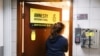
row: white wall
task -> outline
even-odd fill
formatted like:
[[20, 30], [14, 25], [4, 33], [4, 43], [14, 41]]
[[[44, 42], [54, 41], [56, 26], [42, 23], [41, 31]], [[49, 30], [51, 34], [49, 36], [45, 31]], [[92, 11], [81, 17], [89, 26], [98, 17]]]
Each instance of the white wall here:
[[4, 48], [3, 43], [3, 0], [0, 0], [0, 56], [3, 56], [3, 46]]
[[[16, 51], [17, 47], [16, 43], [17, 43], [16, 39], [17, 37], [17, 33], [16, 35], [17, 31], [17, 26], [16, 28], [17, 24], [16, 21], [17, 23], [17, 0], [0, 0], [0, 46], [3, 46], [4, 44], [4, 56], [16, 56], [17, 52]], [[3, 35], [4, 37], [4, 42], [3, 39]], [[3, 3], [4, 6], [2, 6]], [[4, 21], [4, 25], [3, 23]]]
[[3, 56], [3, 46], [4, 48], [3, 43], [3, 0], [0, 0], [0, 56]]
[[0, 0], [0, 47], [3, 46], [3, 0]]
[[12, 3], [12, 8], [11, 6], [12, 16], [11, 21], [12, 27], [11, 32], [12, 36], [11, 34], [12, 38], [12, 41], [11, 39], [12, 44], [11, 42], [12, 50], [12, 56], [18, 56], [16, 55], [17, 53], [17, 49], [16, 51], [17, 47], [17, 0], [13, 0], [11, 1]]
[[[75, 31], [74, 28], [78, 26], [76, 25], [79, 24], [81, 28], [92, 28], [100, 30], [100, 25], [99, 27], [100, 23], [100, 0], [74, 0], [73, 16], [73, 34], [74, 32], [73, 36], [73, 56], [100, 56], [100, 47], [96, 49], [82, 49], [80, 45], [81, 44], [77, 45], [74, 43], [75, 41], [74, 40], [75, 36], [74, 38]], [[88, 14], [88, 19], [86, 20], [77, 20], [77, 14]]]
[[12, 41], [11, 36], [11, 0], [3, 0], [3, 6], [4, 4], [3, 8], [4, 12], [3, 10], [4, 13], [3, 14], [4, 26], [3, 24], [4, 29], [3, 27], [4, 31], [2, 32], [4, 32], [3, 37], [4, 35], [4, 56], [11, 56], [11, 49], [12, 51], [11, 43], [11, 39]]

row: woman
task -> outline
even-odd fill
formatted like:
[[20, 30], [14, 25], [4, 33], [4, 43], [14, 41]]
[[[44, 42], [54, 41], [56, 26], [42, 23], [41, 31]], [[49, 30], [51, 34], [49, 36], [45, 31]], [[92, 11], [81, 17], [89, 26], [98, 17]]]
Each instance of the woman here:
[[66, 39], [61, 35], [64, 30], [64, 24], [63, 24], [60, 22], [56, 23], [55, 23], [52, 28], [51, 33], [51, 34], [47, 40], [46, 45], [46, 49], [47, 51], [46, 56], [65, 56], [64, 52], [67, 52], [68, 50], [68, 43], [67, 39]]

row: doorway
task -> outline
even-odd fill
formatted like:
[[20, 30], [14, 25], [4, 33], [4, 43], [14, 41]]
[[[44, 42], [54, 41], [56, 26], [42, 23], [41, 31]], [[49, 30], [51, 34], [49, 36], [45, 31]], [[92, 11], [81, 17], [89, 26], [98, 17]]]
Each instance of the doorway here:
[[[52, 15], [52, 13], [49, 14], [49, 10], [51, 12], [59, 11], [60, 14], [61, 14], [61, 9], [59, 8], [50, 7], [46, 6], [33, 4], [25, 3], [24, 4], [24, 39], [22, 37], [22, 40], [24, 40], [24, 46], [23, 45], [24, 51], [24, 56], [42, 56], [40, 55], [45, 56], [47, 55], [45, 55], [46, 51], [45, 52], [46, 48], [45, 50], [45, 44], [48, 37], [50, 33], [50, 28], [52, 28], [48, 26], [49, 24], [50, 23], [45, 21], [45, 20], [49, 21], [50, 17], [49, 19], [49, 15]], [[32, 40], [31, 38], [32, 36], [31, 35], [33, 31], [35, 34], [34, 38], [36, 39]], [[59, 17], [59, 21], [60, 21], [61, 15], [60, 16], [59, 14], [60, 19]], [[33, 20], [34, 17], [34, 22], [32, 22]], [[48, 19], [47, 16], [46, 15], [48, 15]], [[33, 14], [32, 12], [33, 10]], [[55, 15], [57, 15], [56, 13]], [[42, 23], [39, 23], [40, 22]], [[45, 25], [47, 26], [44, 26]]]
[[[26, 18], [29, 18], [29, 14], [27, 10], [23, 12], [26, 12], [27, 17], [26, 15], [24, 18], [24, 29], [25, 27], [24, 32], [24, 46], [22, 42], [23, 42], [22, 38], [23, 39], [22, 37], [23, 33], [20, 33], [23, 31], [22, 27], [23, 25], [22, 20], [23, 22], [22, 17], [23, 19], [23, 14], [22, 14], [18, 12], [19, 13], [18, 16], [19, 14], [18, 23], [18, 33], [17, 31], [18, 35], [18, 39], [17, 37], [18, 42], [16, 43], [18, 43], [17, 46], [17, 56], [41, 56], [41, 55], [45, 56], [45, 42], [47, 38], [50, 33], [48, 32], [50, 32], [50, 28], [41, 28], [43, 29], [38, 28], [30, 29], [29, 26], [29, 21], [30, 23], [29, 19]], [[69, 24], [69, 35], [70, 33], [69, 38], [69, 54], [67, 55], [72, 56], [72, 17], [70, 17]], [[36, 41], [31, 41], [31, 37], [30, 39], [31, 34], [30, 36], [32, 30], [35, 30], [35, 33], [37, 37], [36, 36]], [[21, 8], [22, 10], [22, 4], [20, 4], [20, 9], [17, 10], [21, 12], [22, 12]], [[70, 16], [72, 16], [72, 12], [70, 12]]]

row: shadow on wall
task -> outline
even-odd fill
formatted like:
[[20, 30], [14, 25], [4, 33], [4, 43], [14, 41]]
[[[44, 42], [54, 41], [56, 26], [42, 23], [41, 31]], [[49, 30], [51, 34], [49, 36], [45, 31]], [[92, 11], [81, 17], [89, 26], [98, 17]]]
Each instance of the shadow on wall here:
[[4, 56], [3, 53], [3, 48], [4, 50], [3, 46], [0, 46], [0, 56]]

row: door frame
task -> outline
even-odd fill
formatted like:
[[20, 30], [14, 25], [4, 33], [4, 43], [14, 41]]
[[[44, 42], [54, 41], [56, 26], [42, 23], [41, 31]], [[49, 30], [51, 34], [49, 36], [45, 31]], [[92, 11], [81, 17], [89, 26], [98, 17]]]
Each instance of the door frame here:
[[71, 5], [70, 10], [70, 14], [69, 27], [69, 56], [73, 56], [72, 53], [73, 55], [72, 51], [73, 53], [73, 0], [71, 0]]
[[[22, 17], [23, 19], [22, 10], [22, 5], [20, 0], [17, 0], [17, 56], [23, 56], [22, 49]], [[72, 52], [73, 48], [72, 50], [73, 44], [73, 0], [71, 0], [70, 14], [69, 27], [69, 56], [72, 56]]]
[[22, 56], [22, 5], [20, 0], [17, 0], [17, 56]]

